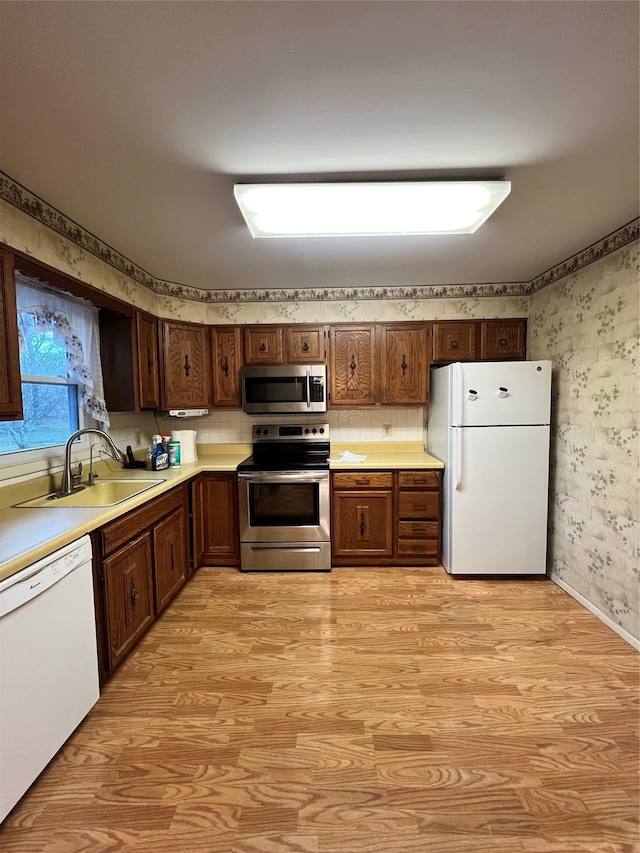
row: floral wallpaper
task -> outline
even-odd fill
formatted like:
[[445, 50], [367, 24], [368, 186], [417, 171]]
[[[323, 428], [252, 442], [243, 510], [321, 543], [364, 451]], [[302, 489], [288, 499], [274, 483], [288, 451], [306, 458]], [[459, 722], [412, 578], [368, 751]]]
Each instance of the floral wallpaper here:
[[530, 299], [528, 330], [528, 357], [553, 360], [552, 450], [550, 502], [549, 575], [563, 586], [576, 593], [637, 641], [640, 637], [640, 539], [638, 475], [639, 458], [638, 383], [640, 354], [639, 331], [639, 245], [636, 241], [534, 293]]
[[[212, 324], [283, 322], [308, 322], [311, 309], [314, 322], [434, 320], [474, 317], [528, 317], [528, 356], [533, 359], [550, 358], [554, 368], [552, 466], [548, 571], [553, 579], [636, 644], [640, 643], [640, 574], [638, 468], [639, 427], [638, 420], [639, 301], [638, 297], [640, 220], [635, 220], [528, 282], [405, 288], [340, 288], [297, 291], [258, 290], [210, 292], [155, 278], [0, 171], [0, 242], [160, 317]], [[423, 409], [329, 412], [335, 441], [378, 441], [392, 431], [391, 440], [413, 441], [422, 439]], [[250, 423], [241, 412], [219, 412], [197, 422], [205, 443], [246, 441]], [[158, 425], [152, 414], [114, 413], [111, 430], [117, 442], [145, 447]], [[0, 484], [23, 479], [28, 472], [0, 470]], [[37, 466], [30, 466], [28, 476], [38, 476]]]

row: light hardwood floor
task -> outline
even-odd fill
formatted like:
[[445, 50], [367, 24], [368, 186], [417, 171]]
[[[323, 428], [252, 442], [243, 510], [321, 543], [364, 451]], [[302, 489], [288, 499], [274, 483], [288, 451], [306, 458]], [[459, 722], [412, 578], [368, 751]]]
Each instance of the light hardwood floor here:
[[154, 853], [495, 853], [629, 853], [638, 850], [638, 653], [548, 580], [453, 580], [440, 569], [338, 569], [329, 574], [242, 574], [233, 570], [200, 570], [103, 689], [101, 701], [7, 819], [0, 833], [0, 849], [7, 853], [133, 850]]

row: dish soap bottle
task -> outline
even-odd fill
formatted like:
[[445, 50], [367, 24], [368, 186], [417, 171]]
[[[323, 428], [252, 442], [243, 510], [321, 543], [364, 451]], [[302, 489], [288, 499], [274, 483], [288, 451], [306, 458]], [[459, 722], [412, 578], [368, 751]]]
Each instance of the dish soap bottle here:
[[156, 471], [167, 469], [169, 466], [169, 455], [162, 442], [162, 435], [154, 435], [152, 439], [155, 449], [151, 455], [151, 470]]

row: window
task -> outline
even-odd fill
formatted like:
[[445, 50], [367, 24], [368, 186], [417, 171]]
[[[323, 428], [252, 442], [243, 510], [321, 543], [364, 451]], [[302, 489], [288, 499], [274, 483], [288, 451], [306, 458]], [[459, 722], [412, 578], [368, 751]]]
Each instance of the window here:
[[85, 412], [103, 428], [109, 428], [109, 418], [103, 397], [99, 350], [97, 310], [88, 303], [45, 288], [17, 273], [16, 284], [24, 420], [0, 423], [0, 454], [14, 453], [64, 444], [69, 435], [84, 425]]

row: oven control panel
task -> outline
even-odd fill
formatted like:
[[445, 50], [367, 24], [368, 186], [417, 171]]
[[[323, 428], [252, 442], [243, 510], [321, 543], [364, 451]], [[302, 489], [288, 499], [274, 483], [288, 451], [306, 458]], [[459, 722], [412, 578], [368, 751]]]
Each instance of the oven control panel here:
[[319, 440], [327, 441], [329, 438], [329, 423], [310, 423], [308, 424], [290, 424], [254, 425], [252, 429], [252, 438], [254, 442], [264, 441]]

